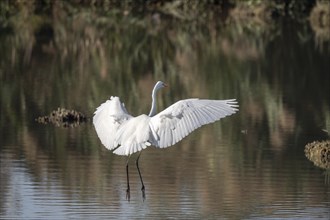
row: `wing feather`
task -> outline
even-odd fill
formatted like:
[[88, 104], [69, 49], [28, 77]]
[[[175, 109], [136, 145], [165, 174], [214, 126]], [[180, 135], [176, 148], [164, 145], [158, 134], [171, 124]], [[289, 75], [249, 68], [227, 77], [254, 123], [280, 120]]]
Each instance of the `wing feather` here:
[[203, 125], [211, 123], [233, 114], [238, 111], [238, 106], [235, 99], [223, 100], [190, 99], [186, 99], [177, 102], [151, 118], [149, 123], [151, 128], [154, 141], [153, 145], [163, 148], [173, 145], [181, 140], [193, 131]]
[[146, 147], [151, 145], [154, 141], [153, 132], [150, 126], [150, 117], [144, 114], [139, 116], [131, 118], [121, 126], [119, 130], [117, 131], [116, 136], [114, 142], [114, 147], [118, 147], [112, 152], [119, 155], [130, 155], [136, 152], [146, 148]]
[[96, 110], [93, 117], [93, 123], [96, 130], [98, 136], [105, 147], [110, 150], [114, 149], [116, 147], [114, 144], [116, 134], [120, 127], [128, 120], [133, 117], [128, 114], [126, 109], [123, 104], [118, 97], [112, 97], [104, 103], [99, 106]]

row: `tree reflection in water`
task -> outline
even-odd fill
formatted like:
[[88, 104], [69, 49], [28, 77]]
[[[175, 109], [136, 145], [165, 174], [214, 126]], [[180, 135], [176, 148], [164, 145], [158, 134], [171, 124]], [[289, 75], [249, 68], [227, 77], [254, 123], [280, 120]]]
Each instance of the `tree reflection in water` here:
[[[1, 16], [0, 47], [3, 55], [0, 59], [0, 113], [1, 139], [0, 158], [1, 168], [0, 207], [1, 215], [12, 217], [30, 216], [34, 218], [64, 214], [95, 217], [110, 216], [126, 218], [135, 216], [180, 217], [249, 218], [265, 216], [283, 218], [289, 215], [298, 217], [311, 216], [327, 217], [329, 204], [329, 188], [320, 172], [304, 157], [304, 145], [315, 140], [323, 140], [329, 137], [323, 130], [330, 131], [329, 55], [330, 51], [328, 35], [314, 33], [314, 17], [305, 21], [284, 17], [263, 22], [232, 18], [234, 12], [218, 18], [216, 12], [197, 19], [185, 19], [171, 16], [177, 11], [166, 12], [154, 10], [139, 13], [126, 9], [104, 10], [82, 7], [75, 9], [64, 3], [57, 3], [43, 13], [37, 13], [33, 6], [22, 7], [14, 16], [8, 18], [6, 26]], [[71, 129], [40, 125], [34, 121], [36, 117], [47, 114], [59, 106], [84, 112], [90, 117], [97, 106], [111, 95], [121, 96], [134, 115], [148, 112], [150, 100], [149, 92], [156, 80], [163, 80], [171, 84], [171, 90], [159, 96], [158, 108], [162, 109], [175, 101], [189, 97], [220, 99], [238, 97], [240, 112], [228, 121], [202, 129], [175, 148], [166, 149], [161, 153], [152, 148], [148, 149], [140, 166], [141, 170], [146, 170], [144, 180], [148, 185], [148, 199], [142, 206], [139, 200], [130, 202], [130, 206], [124, 201], [125, 169], [125, 158], [118, 157], [103, 149], [90, 122]], [[132, 173], [132, 187], [139, 187], [138, 173]], [[186, 13], [189, 18], [194, 14]]]

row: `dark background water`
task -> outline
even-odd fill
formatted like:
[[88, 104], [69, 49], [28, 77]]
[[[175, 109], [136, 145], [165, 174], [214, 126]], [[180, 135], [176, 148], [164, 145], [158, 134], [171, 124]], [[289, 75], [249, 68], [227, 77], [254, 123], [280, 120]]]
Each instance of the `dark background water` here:
[[[20, 9], [18, 13], [6, 20], [1, 17], [0, 42], [1, 55], [0, 60], [0, 131], [1, 136], [0, 153], [1, 164], [0, 213], [2, 219], [18, 219], [117, 218], [223, 218], [234, 219], [311, 218], [330, 219], [330, 191], [328, 170], [316, 166], [306, 158], [304, 151], [307, 142], [329, 140], [330, 122], [330, 59], [329, 28], [322, 29], [314, 23], [312, 9], [307, 19], [279, 15], [276, 19], [261, 15], [241, 19], [233, 9], [225, 18], [219, 15], [206, 13], [206, 20], [190, 19], [188, 11], [180, 11], [185, 17], [175, 16], [175, 9], [143, 13], [123, 8], [108, 10], [92, 9], [88, 7], [73, 9], [65, 4], [54, 4], [51, 8], [36, 14], [36, 8], [29, 5]], [[126, 177], [125, 166], [127, 158], [115, 155], [102, 146], [90, 121], [95, 108], [112, 95], [119, 96], [131, 114], [136, 115], [149, 112], [152, 87], [158, 79], [170, 84], [168, 88], [158, 94], [158, 108], [162, 109], [181, 99], [194, 97], [214, 99], [236, 98], [240, 106], [239, 112], [214, 124], [202, 127], [174, 146], [166, 149], [149, 148], [143, 151], [140, 161], [140, 165], [146, 188], [146, 199], [143, 203], [138, 174], [135, 168], [135, 155], [130, 159], [131, 189], [131, 202], [126, 201]], [[88, 122], [75, 127], [68, 128], [37, 123], [34, 118], [47, 114], [59, 107], [78, 110], [88, 116]]]

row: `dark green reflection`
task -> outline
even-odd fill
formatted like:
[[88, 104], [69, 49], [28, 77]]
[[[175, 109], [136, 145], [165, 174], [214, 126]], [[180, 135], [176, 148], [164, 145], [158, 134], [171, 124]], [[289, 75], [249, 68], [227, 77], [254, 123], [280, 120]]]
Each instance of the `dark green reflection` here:
[[[291, 176], [283, 179], [281, 187], [283, 195], [291, 189], [297, 197], [317, 184], [301, 177], [314, 174], [305, 160], [303, 151], [306, 143], [328, 138], [330, 129], [329, 54], [330, 56], [329, 36], [314, 25], [315, 19], [294, 19], [290, 17], [242, 19], [235, 17], [235, 11], [230, 11], [220, 19], [214, 11], [203, 18], [192, 19], [193, 14], [187, 12], [184, 17], [177, 16], [176, 8], [164, 11], [139, 9], [140, 12], [119, 7], [112, 10], [102, 10], [98, 8], [76, 7], [62, 2], [40, 12], [32, 6], [24, 7], [13, 16], [1, 18], [0, 41], [0, 122], [1, 154], [12, 152], [14, 159], [22, 161], [37, 182], [47, 178], [53, 178], [73, 189], [66, 192], [71, 197], [77, 188], [83, 191], [93, 186], [98, 196], [103, 198], [111, 196], [119, 201], [120, 195], [104, 195], [105, 183], [117, 180], [112, 176], [122, 168], [114, 169], [114, 156], [102, 147], [91, 124], [85, 124], [74, 129], [65, 129], [37, 124], [34, 119], [60, 107], [78, 110], [91, 118], [95, 108], [112, 95], [119, 96], [133, 115], [149, 112], [152, 87], [157, 80], [163, 80], [171, 86], [159, 94], [159, 110], [178, 100], [191, 97], [218, 99], [237, 98], [240, 105], [240, 113], [211, 127], [212, 132], [197, 133], [177, 148], [179, 153], [167, 151], [174, 162], [164, 168], [167, 174], [186, 175], [174, 166], [180, 161], [201, 155], [205, 158], [199, 160], [201, 169], [212, 172], [215, 183], [221, 182], [224, 189], [233, 189], [231, 196], [238, 204], [241, 198], [242, 185], [253, 189], [260, 187], [269, 190], [265, 200], [272, 201], [277, 191], [277, 183], [283, 169]], [[219, 194], [212, 194], [213, 184], [206, 179], [197, 183], [207, 186], [205, 204], [219, 210], [211, 204], [217, 204]], [[148, 167], [148, 172], [155, 175], [159, 173], [155, 160], [144, 160]], [[241, 185], [219, 178], [224, 173], [246, 182]], [[246, 206], [256, 203], [254, 193], [247, 195], [243, 202]], [[215, 148], [218, 138], [226, 144], [226, 150]], [[7, 174], [0, 181], [4, 186], [11, 177]], [[214, 158], [221, 153], [225, 153], [220, 162]], [[255, 177], [246, 175], [252, 167]], [[324, 197], [315, 197], [316, 202], [323, 202]]]

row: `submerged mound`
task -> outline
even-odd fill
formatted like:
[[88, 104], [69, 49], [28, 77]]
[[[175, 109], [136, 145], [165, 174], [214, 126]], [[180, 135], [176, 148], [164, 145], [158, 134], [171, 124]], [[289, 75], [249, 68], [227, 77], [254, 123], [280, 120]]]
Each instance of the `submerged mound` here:
[[62, 127], [75, 127], [81, 124], [82, 123], [87, 121], [87, 117], [82, 113], [75, 110], [70, 110], [63, 108], [59, 108], [56, 110], [52, 111], [49, 115], [36, 118], [36, 121], [43, 124], [54, 124], [55, 126]]
[[329, 169], [330, 167], [330, 140], [320, 142], [316, 141], [309, 143], [305, 146], [305, 154], [308, 159], [314, 163], [314, 165], [320, 167], [324, 169]]

